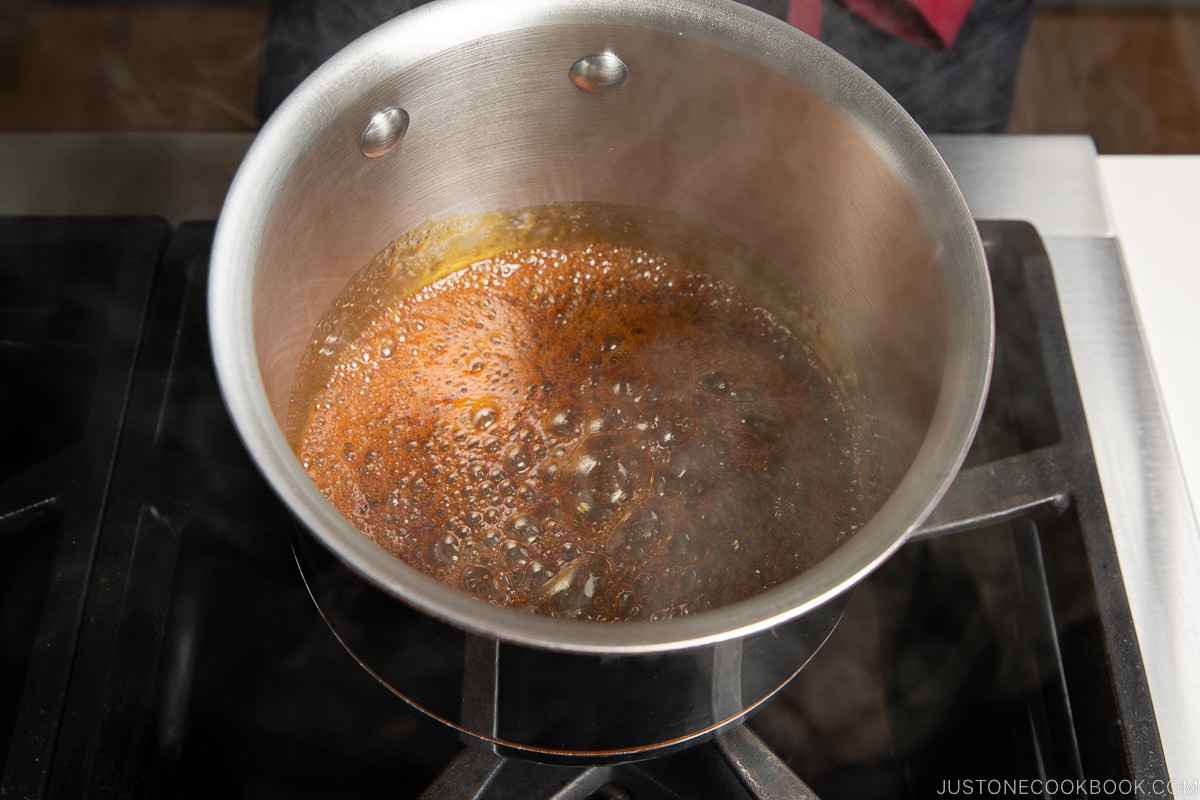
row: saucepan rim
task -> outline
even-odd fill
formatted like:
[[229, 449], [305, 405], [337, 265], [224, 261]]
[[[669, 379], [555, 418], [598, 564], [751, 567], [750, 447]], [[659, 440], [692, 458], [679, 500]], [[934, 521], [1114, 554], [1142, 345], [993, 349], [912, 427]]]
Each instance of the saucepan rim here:
[[[264, 125], [235, 176], [217, 225], [211, 262], [209, 317], [213, 355], [222, 394], [244, 444], [273, 489], [309, 532], [363, 578], [429, 615], [476, 634], [541, 649], [594, 654], [647, 654], [709, 645], [758, 633], [797, 617], [850, 589], [892, 555], [930, 514], [960, 468], [981, 416], [991, 370], [994, 338], [991, 293], [983, 249], [969, 211], [947, 167], [920, 128], [886, 92], [838, 54], [790, 26], [747, 7], [722, 0], [511, 0], [437, 0], [394, 19], [353, 42], [300, 85]], [[656, 28], [707, 40], [772, 68], [829, 100], [878, 151], [912, 195], [924, 223], [937, 237], [937, 256], [952, 265], [964, 305], [963, 336], [956, 337], [931, 426], [911, 468], [876, 515], [832, 555], [798, 577], [749, 599], [685, 617], [650, 622], [602, 623], [560, 619], [494, 606], [450, 588], [404, 564], [367, 539], [324, 498], [299, 465], [269, 404], [254, 346], [253, 312], [256, 266], [270, 208], [309, 143], [338, 111], [330, 98], [352, 90], [357, 76], [378, 63], [401, 69], [443, 51], [486, 36], [526, 28], [598, 21]]]

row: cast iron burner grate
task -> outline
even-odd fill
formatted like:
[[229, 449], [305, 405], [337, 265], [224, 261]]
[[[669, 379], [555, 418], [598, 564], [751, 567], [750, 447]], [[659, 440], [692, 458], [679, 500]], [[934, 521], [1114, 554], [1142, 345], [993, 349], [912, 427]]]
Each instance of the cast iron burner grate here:
[[[174, 231], [157, 219], [0, 219], [0, 409], [6, 421], [0, 448], [0, 797], [355, 796], [622, 798], [765, 797], [795, 772], [822, 798], [919, 798], [974, 780], [1166, 779], [1163, 759], [1045, 254], [1033, 229], [1021, 223], [981, 223], [997, 298], [999, 354], [984, 423], [958, 488], [978, 487], [983, 505], [960, 505], [957, 490], [943, 503], [927, 532], [970, 524], [971, 532], [911, 542], [853, 593], [842, 622], [816, 659], [744, 726], [662, 759], [586, 769], [545, 767], [463, 747], [451, 731], [409, 710], [354, 662], [325, 627], [297, 575], [289, 539], [295, 525], [248, 460], [224, 410], [212, 372], [205, 324], [205, 285], [212, 224], [186, 224]], [[773, 765], [774, 773], [734, 772], [731, 761]]]

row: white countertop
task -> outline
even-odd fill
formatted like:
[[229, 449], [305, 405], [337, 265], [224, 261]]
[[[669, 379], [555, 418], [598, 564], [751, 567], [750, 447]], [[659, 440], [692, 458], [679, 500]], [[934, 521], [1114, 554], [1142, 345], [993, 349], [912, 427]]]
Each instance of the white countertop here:
[[1099, 170], [1116, 233], [1123, 252], [1138, 314], [1194, 509], [1200, 494], [1200, 356], [1197, 352], [1200, 347], [1200, 155], [1190, 156], [1100, 156]]

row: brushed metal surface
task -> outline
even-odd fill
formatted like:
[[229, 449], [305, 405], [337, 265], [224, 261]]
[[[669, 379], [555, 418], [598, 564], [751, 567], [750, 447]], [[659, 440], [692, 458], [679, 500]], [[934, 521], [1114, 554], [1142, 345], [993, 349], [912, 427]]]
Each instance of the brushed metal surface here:
[[574, 63], [569, 71], [569, 76], [572, 83], [579, 88], [591, 92], [603, 92], [619, 88], [625, 84], [629, 77], [628, 66], [611, 52], [603, 52], [582, 57]]
[[1200, 693], [1195, 688], [1200, 669], [1200, 535], [1144, 345], [1118, 242], [1109, 238], [1048, 237], [1044, 240], [1052, 261], [1068, 337], [1120, 561], [1170, 773], [1175, 780], [1200, 779]]
[[1100, 187], [1094, 142], [1087, 136], [936, 135], [931, 139], [950, 168], [975, 219], [1016, 219], [1031, 222], [1043, 236], [1113, 236], [1113, 226]]
[[376, 158], [389, 152], [397, 146], [407, 131], [410, 121], [409, 113], [403, 108], [391, 107], [378, 112], [373, 115], [364, 130], [360, 143], [360, 150], [367, 158]]

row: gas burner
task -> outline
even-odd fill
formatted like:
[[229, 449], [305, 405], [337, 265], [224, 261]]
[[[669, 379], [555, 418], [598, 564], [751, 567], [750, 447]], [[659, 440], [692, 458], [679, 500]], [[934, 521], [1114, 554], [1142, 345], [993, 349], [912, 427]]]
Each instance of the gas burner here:
[[[0, 745], [8, 749], [1, 793], [35, 797], [71, 796], [81, 786], [124, 794], [192, 796], [240, 787], [264, 793], [313, 796], [379, 793], [425, 798], [530, 796], [533, 786], [563, 798], [752, 797], [804, 796], [798, 776], [821, 797], [925, 797], [952, 781], [979, 778], [1166, 780], [1165, 766], [1046, 256], [1034, 228], [1020, 223], [980, 223], [993, 277], [999, 338], [992, 390], [976, 444], [959, 481], [922, 532], [851, 594], [839, 626], [807, 666], [748, 720], [659, 759], [590, 767], [549, 767], [463, 745], [454, 730], [413, 711], [346, 653], [324, 624], [298, 575], [290, 544], [294, 523], [243, 452], [220, 400], [208, 352], [204, 294], [212, 225], [186, 224], [173, 231], [158, 219], [5, 219], [0, 226], [4, 385], [0, 403], [10, 421], [0, 473], [0, 586], [5, 610], [0, 685]], [[392, 688], [437, 679], [436, 663], [422, 661], [419, 638], [434, 634], [469, 650], [466, 634], [427, 619], [418, 637], [390, 630], [407, 664]], [[370, 618], [393, 601], [360, 581], [315, 599]], [[465, 704], [459, 664], [449, 684], [432, 691], [438, 715], [459, 725]]]

